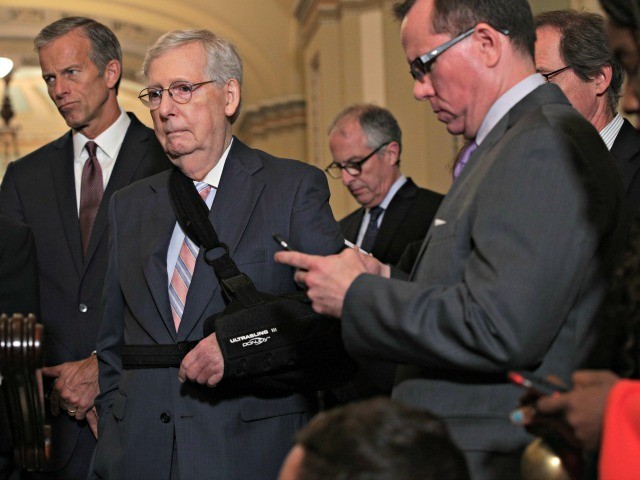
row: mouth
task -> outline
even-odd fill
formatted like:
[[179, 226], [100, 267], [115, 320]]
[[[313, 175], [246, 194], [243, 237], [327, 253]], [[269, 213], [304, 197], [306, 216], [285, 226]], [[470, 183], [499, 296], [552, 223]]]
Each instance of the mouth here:
[[438, 121], [443, 122], [441, 123], [446, 123], [450, 122], [453, 118], [453, 116], [448, 112], [444, 110], [434, 110], [435, 115], [436, 114]]
[[359, 195], [363, 193], [364, 189], [364, 187], [355, 187], [351, 188], [351, 186], [349, 189], [351, 193], [354, 197]]
[[186, 132], [186, 130], [181, 130], [178, 129], [174, 130], [166, 131], [165, 134], [167, 137], [179, 135]]
[[68, 102], [58, 106], [58, 109], [60, 113], [65, 112], [70, 110], [74, 108], [74, 106], [75, 102]]

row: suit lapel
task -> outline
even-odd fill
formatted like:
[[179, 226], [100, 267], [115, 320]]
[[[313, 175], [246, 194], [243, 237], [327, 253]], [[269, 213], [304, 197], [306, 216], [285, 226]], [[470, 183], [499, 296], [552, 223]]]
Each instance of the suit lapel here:
[[131, 183], [138, 168], [148, 149], [148, 134], [146, 130], [135, 116], [131, 115], [131, 122], [124, 139], [97, 213], [90, 239], [84, 264], [86, 268], [106, 233], [109, 200], [113, 194]]
[[611, 149], [611, 153], [615, 160], [621, 175], [625, 190], [628, 191], [631, 183], [637, 172], [640, 167], [638, 160], [640, 148], [640, 135], [628, 121], [624, 120], [623, 126], [617, 136]]
[[361, 207], [345, 222], [343, 224], [345, 227], [343, 233], [344, 237], [349, 241], [356, 244], [360, 227], [365, 213], [365, 209]]
[[[258, 156], [235, 137], [234, 142], [227, 158], [218, 189], [209, 216], [220, 240], [228, 246], [230, 255], [234, 254], [250, 219], [256, 204], [265, 184], [252, 175], [262, 167], [262, 162]], [[203, 261], [201, 249], [198, 257], [179, 332], [179, 339], [187, 338], [206, 310], [219, 286], [218, 280], [212, 267]]]
[[371, 253], [377, 258], [384, 258], [398, 230], [403, 222], [406, 215], [411, 206], [411, 201], [415, 196], [418, 190], [416, 184], [409, 178], [397, 192], [389, 204], [382, 220], [378, 234]]
[[168, 294], [168, 278], [166, 260], [169, 243], [176, 221], [171, 204], [168, 191], [168, 175], [163, 175], [150, 185], [150, 192], [148, 197], [144, 199], [140, 212], [141, 218], [140, 244], [143, 274], [146, 280], [158, 311], [167, 329], [174, 339], [176, 336], [170, 306]]
[[51, 172], [60, 216], [71, 256], [78, 275], [80, 275], [83, 269], [82, 243], [79, 224], [75, 186], [74, 165], [74, 153], [71, 132], [57, 140], [55, 144], [57, 151], [56, 157], [50, 159]]
[[[544, 84], [535, 89], [516, 104], [505, 114], [493, 128], [471, 156], [469, 161], [458, 178], [453, 184], [443, 201], [441, 207], [438, 211], [439, 219], [446, 221], [456, 220], [447, 218], [447, 215], [450, 211], [449, 205], [455, 204], [462, 198], [475, 195], [475, 191], [471, 191], [466, 185], [474, 170], [490, 167], [482, 159], [507, 133], [510, 128], [526, 115], [536, 109], [541, 105], [549, 103], [559, 103], [570, 104], [557, 85], [551, 84]], [[416, 270], [416, 266], [421, 262], [435, 228], [430, 228], [412, 269], [411, 278]]]

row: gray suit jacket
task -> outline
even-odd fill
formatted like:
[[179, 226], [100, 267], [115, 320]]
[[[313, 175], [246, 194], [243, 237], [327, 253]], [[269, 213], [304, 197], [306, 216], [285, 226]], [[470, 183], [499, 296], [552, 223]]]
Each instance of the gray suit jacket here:
[[[542, 85], [510, 109], [481, 144], [445, 198], [428, 233], [413, 270], [410, 282], [361, 274], [348, 290], [343, 309], [343, 336], [348, 350], [356, 357], [378, 356], [407, 364], [398, 369], [393, 397], [431, 410], [444, 418], [456, 442], [466, 452], [488, 452], [517, 455], [530, 439], [523, 429], [509, 425], [508, 414], [518, 403], [523, 391], [507, 382], [506, 374], [509, 369], [528, 369], [543, 375], [552, 373], [569, 382], [571, 372], [582, 364], [592, 345], [597, 330], [593, 320], [602, 303], [610, 261], [619, 248], [623, 234], [623, 194], [606, 149], [597, 132], [570, 105], [556, 85]], [[514, 472], [474, 471], [474, 478], [513, 478]]]
[[[199, 254], [179, 331], [175, 332], [168, 299], [167, 250], [176, 220], [168, 193], [168, 172], [132, 185], [115, 195], [110, 206], [110, 262], [105, 289], [105, 315], [99, 338], [100, 381], [101, 393], [97, 401], [100, 417], [100, 431], [94, 471], [99, 478], [120, 479], [169, 479], [174, 438], [176, 443], [180, 477], [184, 479], [273, 479], [293, 441], [294, 434], [317, 409], [315, 395], [256, 396], [227, 388], [224, 381], [214, 389], [188, 382], [180, 385], [176, 368], [122, 370], [119, 352], [123, 344], [166, 344], [202, 338], [203, 321], [226, 306], [213, 270]], [[295, 291], [291, 268], [274, 263], [273, 255], [280, 248], [270, 237], [279, 232], [301, 251], [322, 254], [334, 253], [343, 246], [343, 238], [329, 206], [329, 191], [325, 175], [319, 170], [299, 162], [275, 158], [263, 152], [251, 149], [234, 139], [209, 217], [220, 239], [229, 246], [230, 253], [240, 270], [250, 276], [259, 290], [275, 294]]]
[[[41, 310], [41, 320], [45, 327], [44, 364], [51, 365], [87, 358], [96, 347], [96, 340], [102, 316], [101, 299], [107, 265], [107, 208], [112, 194], [134, 181], [167, 169], [171, 166], [160, 146], [153, 131], [142, 124], [132, 113], [131, 122], [97, 213], [86, 256], [83, 257], [76, 199], [73, 160], [74, 156], [71, 132], [16, 161], [9, 164], [0, 189], [0, 212], [29, 225], [35, 238], [39, 269]], [[95, 442], [86, 422], [78, 422], [64, 414], [51, 418], [53, 435], [51, 460], [45, 469], [55, 471], [66, 465], [80, 442]], [[74, 455], [74, 461], [84, 462], [84, 470], [88, 470], [90, 455]]]

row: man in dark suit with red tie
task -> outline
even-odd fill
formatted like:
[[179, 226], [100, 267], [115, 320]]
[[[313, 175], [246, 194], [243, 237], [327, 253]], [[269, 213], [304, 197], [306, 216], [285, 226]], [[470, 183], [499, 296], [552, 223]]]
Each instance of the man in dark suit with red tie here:
[[329, 144], [333, 160], [326, 170], [333, 178], [339, 178], [362, 207], [341, 220], [340, 224], [344, 237], [385, 263], [396, 265], [408, 244], [423, 240], [443, 197], [438, 193], [418, 187], [411, 179], [404, 176], [400, 170], [400, 159], [402, 148], [402, 133], [397, 121], [389, 110], [373, 105], [365, 104], [350, 106], [338, 114], [329, 130]]
[[87, 18], [72, 17], [59, 20], [44, 28], [34, 41], [49, 95], [72, 131], [8, 166], [0, 190], [0, 212], [28, 224], [34, 233], [38, 257], [41, 301], [41, 319], [46, 331], [45, 350], [45, 388], [51, 388], [52, 455], [41, 478], [85, 479], [96, 440], [90, 428], [97, 425], [93, 403], [98, 392], [96, 351], [96, 339], [102, 316], [101, 296], [107, 265], [107, 207], [112, 193], [134, 181], [166, 169], [170, 166], [154, 134], [133, 115], [123, 111], [118, 104], [117, 94], [122, 72], [122, 55], [118, 40], [107, 27]]

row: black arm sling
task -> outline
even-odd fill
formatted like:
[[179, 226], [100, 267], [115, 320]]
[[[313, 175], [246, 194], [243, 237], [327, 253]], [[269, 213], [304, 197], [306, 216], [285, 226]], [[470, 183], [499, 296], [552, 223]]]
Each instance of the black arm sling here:
[[[250, 379], [251, 383], [270, 390], [280, 391], [325, 389], [346, 383], [354, 377], [356, 364], [347, 353], [342, 342], [339, 319], [321, 315], [313, 311], [309, 300], [303, 291], [279, 296], [258, 291], [250, 277], [240, 271], [230, 256], [227, 245], [220, 241], [208, 217], [208, 207], [198, 193], [193, 181], [176, 168], [170, 175], [169, 188], [172, 205], [178, 222], [187, 236], [202, 248], [205, 262], [213, 268], [220, 284], [226, 307], [223, 311], [206, 319], [203, 326], [203, 333], [205, 337], [215, 332], [224, 360], [224, 379]], [[198, 342], [194, 341], [172, 345], [124, 346], [122, 356], [123, 368], [145, 368], [178, 367], [182, 359]]]

